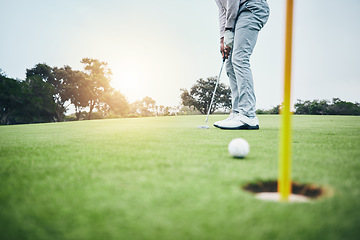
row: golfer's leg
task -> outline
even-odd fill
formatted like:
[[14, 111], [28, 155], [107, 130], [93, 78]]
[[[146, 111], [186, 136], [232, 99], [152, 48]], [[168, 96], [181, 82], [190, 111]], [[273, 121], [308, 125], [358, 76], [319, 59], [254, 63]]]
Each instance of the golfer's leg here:
[[256, 0], [254, 1], [250, 0], [241, 7], [240, 14], [235, 27], [234, 45], [231, 58], [232, 58], [232, 65], [237, 81], [239, 101], [238, 104], [238, 111], [248, 117], [255, 117], [256, 103], [252, 73], [250, 67], [250, 57], [256, 44], [258, 33], [266, 22], [269, 14], [267, 2], [263, 0]]
[[226, 62], [226, 67], [227, 75], [229, 79], [230, 87], [231, 91], [232, 103], [232, 109], [234, 113], [238, 113], [239, 111], [239, 92], [236, 78], [234, 70], [232, 64], [231, 57], [229, 57]]
[[250, 67], [249, 59], [255, 42], [257, 37], [257, 31], [249, 31], [246, 27], [235, 32], [235, 36], [234, 47], [232, 57], [233, 66], [237, 81], [238, 91], [238, 112], [245, 115], [249, 117], [255, 116], [255, 109], [256, 99], [254, 91], [253, 81], [252, 74]]

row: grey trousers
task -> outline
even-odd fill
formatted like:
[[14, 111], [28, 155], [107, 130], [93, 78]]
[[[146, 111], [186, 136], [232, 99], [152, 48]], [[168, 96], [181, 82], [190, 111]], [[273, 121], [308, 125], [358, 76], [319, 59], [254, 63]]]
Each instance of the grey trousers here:
[[250, 57], [256, 44], [259, 31], [261, 30], [267, 21], [269, 16], [269, 7], [266, 0], [249, 0], [240, 6], [238, 19], [235, 24], [234, 33], [234, 42], [232, 51], [230, 56], [226, 62], [226, 66], [227, 74], [229, 78], [232, 95], [232, 109], [234, 113], [239, 113], [249, 117], [255, 117], [256, 105], [256, 99], [254, 91], [254, 87], [252, 73], [250, 67]]

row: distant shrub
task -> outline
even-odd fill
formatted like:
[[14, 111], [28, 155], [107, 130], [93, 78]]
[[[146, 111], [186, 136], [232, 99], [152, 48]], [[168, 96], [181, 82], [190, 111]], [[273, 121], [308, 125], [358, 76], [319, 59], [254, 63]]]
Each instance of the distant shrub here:
[[294, 105], [295, 109], [295, 114], [299, 114], [320, 115], [360, 115], [360, 103], [355, 103], [343, 101], [338, 98], [333, 98], [332, 102], [325, 100], [312, 100], [314, 101], [306, 100], [307, 101], [297, 100], [296, 104]]
[[268, 110], [260, 109], [256, 110], [256, 114], [279, 114], [280, 110], [280, 105], [278, 105], [274, 107], [273, 108]]
[[65, 121], [77, 121], [77, 118], [73, 116], [65, 116]]

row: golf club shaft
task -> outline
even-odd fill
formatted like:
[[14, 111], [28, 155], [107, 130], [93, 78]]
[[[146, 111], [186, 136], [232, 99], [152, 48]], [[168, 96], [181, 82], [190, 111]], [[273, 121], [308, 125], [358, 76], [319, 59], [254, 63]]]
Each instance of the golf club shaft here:
[[225, 57], [222, 62], [221, 68], [218, 76], [217, 79], [214, 91], [212, 97], [210, 105], [208, 111], [206, 119], [205, 123], [206, 122], [207, 124], [208, 119], [211, 109], [215, 95], [219, 81], [222, 71], [225, 61]]

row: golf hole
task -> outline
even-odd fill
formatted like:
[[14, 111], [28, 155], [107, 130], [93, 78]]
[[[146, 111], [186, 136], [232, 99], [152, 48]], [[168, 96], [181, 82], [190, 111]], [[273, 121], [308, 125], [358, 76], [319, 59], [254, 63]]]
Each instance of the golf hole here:
[[[309, 202], [313, 200], [319, 199], [319, 198], [329, 194], [329, 189], [325, 190], [324, 188], [319, 187], [312, 184], [301, 184], [293, 181], [292, 186], [292, 193], [289, 197], [289, 202]], [[256, 198], [263, 200], [274, 201], [280, 201], [280, 197], [277, 191], [277, 181], [257, 181], [259, 182], [249, 183], [242, 187], [244, 190], [255, 194]]]

